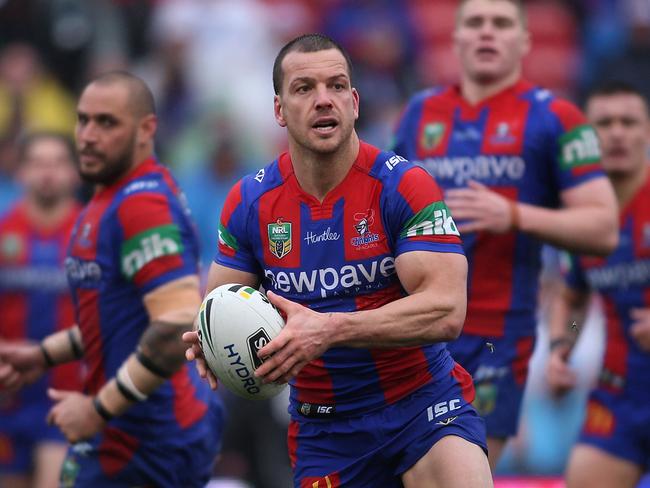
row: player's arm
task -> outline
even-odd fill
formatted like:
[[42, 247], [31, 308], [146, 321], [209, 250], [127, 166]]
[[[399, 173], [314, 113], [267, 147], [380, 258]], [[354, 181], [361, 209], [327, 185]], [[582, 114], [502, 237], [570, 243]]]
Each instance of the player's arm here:
[[561, 191], [562, 209], [549, 209], [520, 202], [516, 203], [519, 220], [519, 230], [533, 235], [554, 245], [572, 252], [594, 254], [609, 254], [618, 244], [618, 207], [613, 189], [608, 179], [604, 176], [586, 181], [574, 187]]
[[59, 331], [46, 337], [39, 343], [26, 343], [4, 342], [0, 343], [0, 386], [6, 389], [13, 390], [20, 388], [35, 381], [51, 367], [78, 359], [83, 356], [83, 345], [80, 331], [77, 324], [69, 328]]
[[550, 299], [548, 318], [550, 349], [547, 367], [547, 376], [549, 387], [554, 394], [559, 395], [563, 394], [575, 386], [576, 378], [574, 373], [568, 365], [569, 357], [585, 319], [587, 307], [589, 300], [589, 292], [567, 286], [563, 280], [559, 280]]
[[150, 324], [142, 335], [137, 348], [122, 364], [114, 378], [107, 382], [97, 394], [95, 406], [99, 413], [107, 420], [114, 416], [124, 413], [133, 403], [144, 400], [183, 366], [185, 359], [185, 346], [181, 339], [183, 333], [192, 330], [193, 321], [201, 301], [198, 276], [190, 275], [172, 281], [155, 288], [144, 296], [143, 300], [150, 318]]

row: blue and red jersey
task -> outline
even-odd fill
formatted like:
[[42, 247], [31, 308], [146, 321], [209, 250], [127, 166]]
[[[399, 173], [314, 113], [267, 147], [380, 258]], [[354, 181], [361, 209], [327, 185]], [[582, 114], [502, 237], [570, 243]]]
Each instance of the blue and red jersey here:
[[[66, 261], [66, 269], [74, 300], [77, 320], [82, 334], [88, 371], [85, 386], [87, 393], [96, 394], [107, 381], [111, 379], [128, 356], [136, 350], [141, 336], [151, 322], [142, 298], [156, 288], [179, 278], [197, 274], [198, 248], [195, 230], [183, 197], [169, 171], [152, 158], [144, 161], [120, 180], [96, 193], [82, 212], [74, 228]], [[204, 435], [206, 431], [199, 422], [205, 417], [212, 396], [208, 386], [200, 380], [195, 368], [186, 365], [145, 400], [134, 405], [124, 414], [112, 420], [109, 428], [120, 432], [125, 448], [135, 450], [142, 439], [151, 441], [157, 439], [162, 443], [185, 443]]]
[[[65, 252], [74, 222], [81, 208], [75, 204], [58, 224], [45, 227], [35, 224], [29, 216], [25, 203], [19, 202], [0, 219], [0, 309], [2, 313], [0, 320], [0, 340], [20, 341], [24, 340], [39, 341], [47, 336], [74, 324], [74, 312], [64, 269]], [[47, 386], [78, 391], [81, 387], [79, 363], [70, 363], [53, 369], [39, 381], [10, 396], [1, 395], [0, 410], [5, 414], [35, 403], [49, 403], [46, 393]]]
[[[395, 272], [395, 259], [402, 253], [419, 250], [425, 251], [463, 253], [458, 232], [435, 181], [425, 172], [393, 153], [384, 153], [362, 142], [358, 156], [344, 180], [320, 201], [302, 190], [296, 178], [289, 154], [285, 153], [256, 174], [244, 178], [231, 190], [221, 215], [218, 251], [214, 261], [222, 265], [258, 275], [264, 288], [320, 312], [348, 312], [378, 308], [406, 295]], [[293, 413], [314, 404], [333, 406], [337, 414], [359, 413], [394, 403], [425, 384], [449, 374], [454, 365], [443, 343], [434, 345], [389, 349], [331, 348], [321, 357], [308, 364], [292, 382], [291, 401]]]
[[634, 321], [630, 315], [631, 310], [637, 308], [650, 308], [650, 176], [626, 207], [620, 211], [620, 235], [618, 247], [607, 258], [571, 255], [571, 267], [566, 278], [570, 287], [584, 291], [595, 290], [603, 299], [606, 322], [606, 338], [604, 359], [598, 387], [613, 393], [628, 392], [640, 395], [645, 399], [650, 398], [650, 353], [641, 350], [636, 341], [630, 334], [630, 329]]
[[[547, 91], [522, 80], [511, 87], [475, 105], [469, 104], [462, 96], [458, 86], [430, 89], [414, 96], [407, 107], [396, 132], [394, 147], [396, 153], [425, 168], [444, 190], [465, 187], [469, 180], [474, 180], [511, 199], [534, 205], [555, 208], [560, 204], [559, 193], [596, 177], [604, 177], [599, 165], [600, 153], [596, 135], [579, 110], [569, 102], [557, 98]], [[541, 243], [533, 237], [519, 232], [500, 234], [481, 231], [462, 235], [464, 248], [469, 264], [468, 311], [463, 333], [482, 336], [533, 336], [535, 329], [535, 310], [541, 261], [540, 254]]]

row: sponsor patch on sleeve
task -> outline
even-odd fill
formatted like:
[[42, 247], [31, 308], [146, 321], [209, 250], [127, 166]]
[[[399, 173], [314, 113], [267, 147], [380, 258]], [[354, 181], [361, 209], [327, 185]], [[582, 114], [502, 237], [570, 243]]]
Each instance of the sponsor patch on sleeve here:
[[421, 210], [406, 222], [400, 234], [400, 238], [433, 235], [448, 235], [461, 236], [447, 206], [443, 201], [438, 201], [427, 206]]
[[148, 264], [163, 256], [178, 256], [182, 254], [183, 250], [183, 245], [178, 227], [173, 224], [167, 224], [148, 229], [142, 232], [137, 234], [122, 244], [121, 251], [121, 266], [123, 274], [129, 279], [133, 278], [136, 274]]
[[221, 252], [229, 256], [234, 256], [237, 250], [239, 249], [239, 245], [234, 235], [230, 233], [226, 227], [220, 223], [218, 231], [218, 242]]
[[579, 125], [561, 136], [559, 140], [560, 150], [559, 156], [561, 168], [567, 170], [580, 166], [593, 164], [599, 162], [601, 156], [597, 136], [593, 128], [588, 125]]

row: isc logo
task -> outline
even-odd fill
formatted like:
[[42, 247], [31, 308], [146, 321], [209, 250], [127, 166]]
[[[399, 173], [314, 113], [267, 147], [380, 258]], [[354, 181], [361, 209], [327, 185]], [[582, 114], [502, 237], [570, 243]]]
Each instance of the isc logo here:
[[461, 399], [451, 399], [453, 400], [440, 402], [432, 406], [428, 406], [427, 411], [428, 421], [432, 421], [433, 419], [452, 411], [460, 408]]
[[317, 408], [317, 413], [322, 414], [328, 414], [332, 413], [332, 411], [333, 407], [331, 406], [319, 405]]
[[398, 155], [394, 155], [385, 162], [386, 165], [388, 169], [392, 171], [394, 167], [400, 163], [401, 162], [407, 161], [406, 159]]

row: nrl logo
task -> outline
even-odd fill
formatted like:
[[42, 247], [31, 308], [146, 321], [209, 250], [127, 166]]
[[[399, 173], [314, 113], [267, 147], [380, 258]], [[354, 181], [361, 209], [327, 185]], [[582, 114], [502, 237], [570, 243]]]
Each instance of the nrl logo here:
[[421, 143], [422, 147], [428, 150], [435, 148], [441, 141], [443, 137], [445, 130], [445, 124], [438, 122], [425, 125], [422, 132]]
[[282, 222], [281, 217], [274, 223], [268, 224], [268, 230], [269, 248], [271, 253], [280, 259], [287, 255], [292, 250], [292, 245], [291, 222]]

